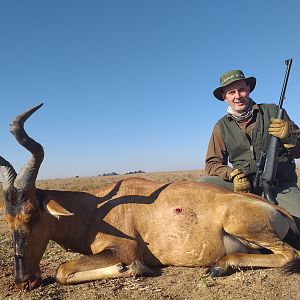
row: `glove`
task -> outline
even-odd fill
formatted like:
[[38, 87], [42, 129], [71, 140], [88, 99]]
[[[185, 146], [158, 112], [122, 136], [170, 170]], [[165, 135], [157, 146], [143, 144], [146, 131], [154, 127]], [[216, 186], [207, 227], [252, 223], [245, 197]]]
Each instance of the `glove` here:
[[251, 185], [246, 175], [239, 169], [235, 169], [230, 173], [229, 178], [233, 183], [234, 187], [234, 192], [241, 192], [246, 193], [250, 192]]
[[270, 134], [282, 140], [288, 137], [290, 133], [290, 122], [280, 119], [271, 119], [271, 122], [268, 130], [269, 134]]

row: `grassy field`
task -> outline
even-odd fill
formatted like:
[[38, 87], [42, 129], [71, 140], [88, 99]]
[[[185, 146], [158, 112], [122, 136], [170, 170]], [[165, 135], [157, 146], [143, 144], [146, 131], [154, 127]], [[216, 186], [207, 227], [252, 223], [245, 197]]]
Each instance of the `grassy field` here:
[[[38, 188], [43, 189], [65, 190], [72, 191], [80, 191], [91, 192], [109, 184], [126, 178], [133, 177], [139, 177], [144, 178], [155, 181], [162, 182], [171, 182], [177, 180], [188, 180], [193, 181], [204, 174], [204, 170], [191, 170], [187, 171], [171, 171], [167, 172], [147, 173], [141, 173], [124, 175], [108, 176], [79, 177], [65, 178], [50, 179], [42, 180], [37, 180], [36, 185]], [[0, 211], [3, 206], [2, 199], [2, 184], [0, 184]]]
[[90, 191], [98, 189], [113, 182], [116, 182], [123, 179], [131, 177], [139, 177], [159, 182], [171, 182], [177, 180], [188, 180], [193, 181], [200, 177], [200, 176], [204, 174], [204, 171], [198, 170], [194, 170], [192, 171], [177, 171], [169, 172], [147, 173], [141, 173], [124, 175], [106, 176], [81, 177], [76, 178], [54, 179], [43, 180], [37, 181], [37, 187], [43, 189], [56, 189], [76, 191]]
[[[204, 170], [188, 170], [186, 171], [171, 171], [152, 173], [141, 173], [125, 175], [107, 176], [80, 177], [50, 179], [42, 180], [38, 180], [36, 184], [37, 187], [43, 189], [67, 190], [72, 191], [83, 191], [90, 192], [96, 190], [113, 182], [116, 182], [125, 178], [134, 177], [140, 177], [159, 182], [172, 182], [176, 180], [185, 180], [194, 181], [198, 178], [204, 175]], [[298, 182], [298, 186], [300, 186], [300, 165], [297, 166]], [[0, 209], [2, 206], [2, 184], [0, 184]]]

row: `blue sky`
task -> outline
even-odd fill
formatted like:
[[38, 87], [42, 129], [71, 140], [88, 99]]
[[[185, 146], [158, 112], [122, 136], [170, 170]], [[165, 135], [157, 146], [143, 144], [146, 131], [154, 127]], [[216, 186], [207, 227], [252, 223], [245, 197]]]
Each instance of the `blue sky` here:
[[231, 69], [242, 69], [246, 76], [256, 76], [258, 85], [251, 95], [257, 102], [278, 103], [285, 71], [285, 59], [292, 57], [294, 60], [287, 89], [285, 107], [293, 120], [300, 126], [298, 86], [300, 75], [300, 2], [288, 0], [219, 1], [135, 0], [80, 1], [48, 0], [6, 1], [0, 0], [0, 97], [1, 101], [0, 120], [0, 155], [8, 159], [17, 171], [30, 158], [28, 152], [18, 145], [9, 131], [9, 123], [15, 115], [43, 101], [44, 106], [31, 117], [26, 124], [27, 132], [43, 145], [45, 150], [45, 159], [40, 169], [39, 178], [48, 178], [97, 175], [107, 172], [123, 173], [140, 169], [148, 172], [199, 169], [203, 168], [207, 145], [215, 122], [226, 112], [226, 105], [212, 97], [212, 90], [218, 86], [220, 74]]

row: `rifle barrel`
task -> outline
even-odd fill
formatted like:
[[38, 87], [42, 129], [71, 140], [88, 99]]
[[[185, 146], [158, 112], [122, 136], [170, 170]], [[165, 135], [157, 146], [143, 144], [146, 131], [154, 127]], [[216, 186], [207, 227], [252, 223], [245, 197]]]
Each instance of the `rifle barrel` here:
[[290, 71], [293, 60], [292, 58], [289, 59], [285, 61], [285, 62], [287, 66], [285, 76], [283, 85], [280, 98], [279, 105], [279, 109], [281, 109], [283, 105], [283, 102], [285, 98], [285, 93], [288, 81]]

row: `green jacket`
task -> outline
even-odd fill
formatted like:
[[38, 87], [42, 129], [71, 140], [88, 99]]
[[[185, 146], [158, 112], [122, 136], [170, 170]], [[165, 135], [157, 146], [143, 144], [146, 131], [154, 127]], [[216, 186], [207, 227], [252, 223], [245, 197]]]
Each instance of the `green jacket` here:
[[[267, 151], [270, 138], [271, 137], [268, 131], [271, 118], [276, 118], [277, 112], [277, 106], [273, 104], [258, 104], [258, 111], [254, 128], [252, 129], [250, 139], [248, 139], [245, 133], [240, 128], [235, 121], [225, 116], [221, 118], [218, 122], [220, 130], [220, 133], [228, 150], [229, 160], [233, 167], [240, 169], [247, 175], [251, 175], [255, 174], [257, 168], [256, 164], [260, 157], [262, 151]], [[287, 150], [283, 146], [281, 142], [280, 144], [278, 158], [278, 163], [276, 177], [278, 184], [283, 184], [286, 182], [297, 182], [297, 176], [295, 170], [295, 161], [289, 154]], [[289, 120], [289, 118], [285, 112], [284, 118]], [[253, 176], [249, 176], [250, 180]]]

